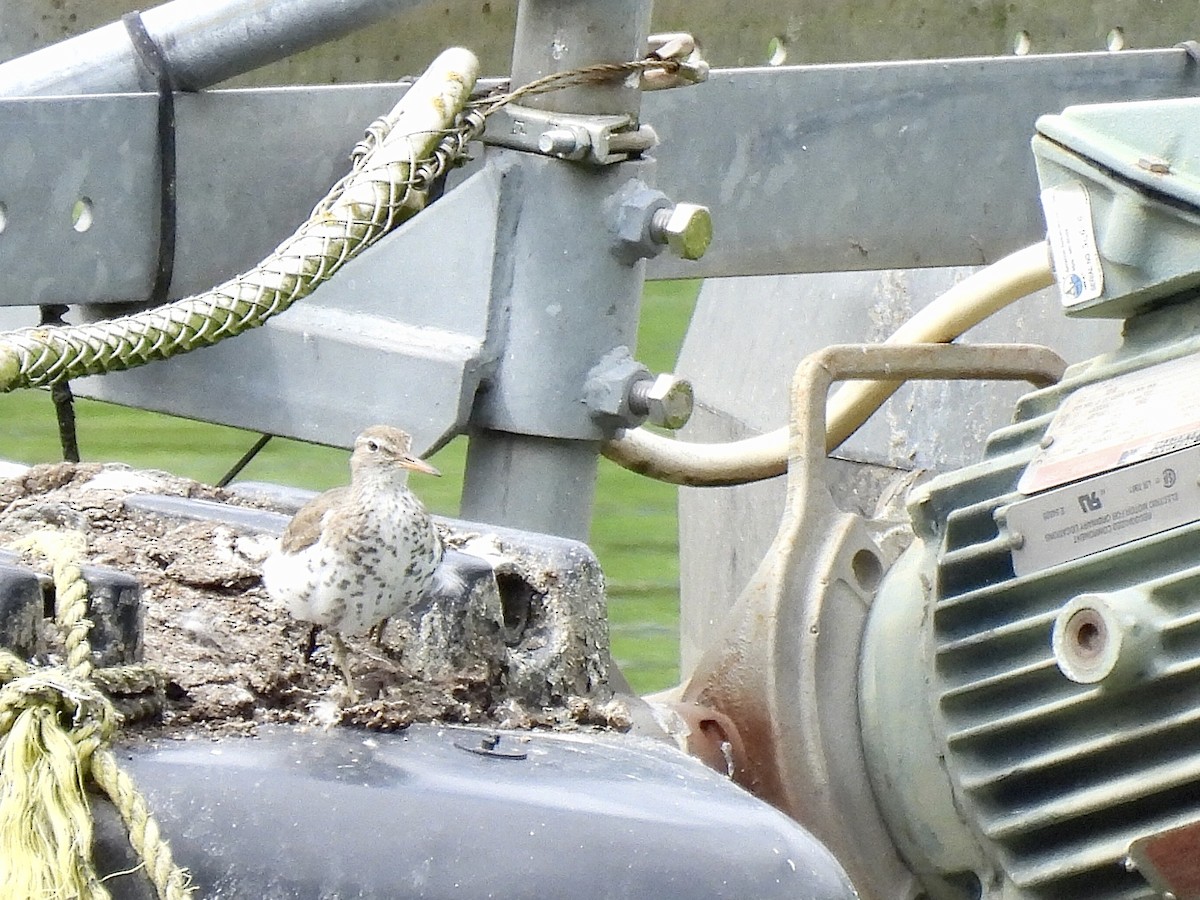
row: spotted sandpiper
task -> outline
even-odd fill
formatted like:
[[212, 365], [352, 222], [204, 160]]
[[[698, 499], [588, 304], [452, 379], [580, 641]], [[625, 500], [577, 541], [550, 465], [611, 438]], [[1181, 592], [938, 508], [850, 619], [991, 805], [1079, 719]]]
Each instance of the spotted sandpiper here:
[[283, 532], [278, 549], [263, 562], [263, 580], [269, 595], [286, 606], [295, 617], [324, 628], [329, 634], [335, 661], [345, 676], [352, 698], [356, 693], [342, 635], [359, 635], [413, 606], [430, 584], [444, 552], [440, 538], [420, 500], [406, 487], [409, 470], [438, 475], [437, 469], [411, 454], [410, 435], [390, 426], [375, 424], [357, 437], [350, 462], [352, 484], [323, 492], [301, 508]]

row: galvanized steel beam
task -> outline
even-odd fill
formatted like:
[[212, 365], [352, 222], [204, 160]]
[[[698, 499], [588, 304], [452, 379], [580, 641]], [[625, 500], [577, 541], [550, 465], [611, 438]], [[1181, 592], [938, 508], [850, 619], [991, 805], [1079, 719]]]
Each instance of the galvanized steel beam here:
[[[1044, 235], [1029, 144], [1036, 116], [1076, 103], [1195, 95], [1200, 87], [1200, 69], [1181, 49], [1158, 51], [719, 71], [701, 86], [646, 95], [641, 117], [660, 133], [658, 185], [677, 199], [706, 203], [712, 211], [717, 237], [704, 259], [691, 263], [660, 256], [647, 265], [648, 278], [693, 277], [970, 264], [990, 261]], [[153, 150], [154, 101], [144, 96], [0, 101], [0, 196], [5, 222], [0, 238], [0, 269], [7, 273], [0, 304], [112, 302], [143, 298], [149, 290], [155, 259], [157, 173]], [[345, 166], [345, 155], [367, 123], [396, 100], [399, 85], [372, 85], [208, 92], [178, 97], [179, 217], [174, 295], [201, 290], [259, 260], [298, 224]], [[88, 232], [72, 231], [71, 209], [81, 196], [92, 200], [95, 216]]]
[[986, 264], [1045, 236], [1030, 143], [1037, 116], [1075, 104], [1197, 95], [1200, 90], [1200, 66], [1182, 49], [723, 71], [693, 89], [669, 92], [661, 110], [647, 97], [646, 116], [662, 137], [659, 187], [710, 207], [716, 239], [703, 260], [694, 265], [664, 258], [652, 265], [651, 278], [845, 271]]

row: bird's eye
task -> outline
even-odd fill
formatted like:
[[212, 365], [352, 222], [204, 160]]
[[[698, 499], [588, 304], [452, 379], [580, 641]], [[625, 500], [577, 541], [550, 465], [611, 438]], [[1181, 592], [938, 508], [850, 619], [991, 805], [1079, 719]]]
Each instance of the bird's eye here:
[[378, 442], [373, 440], [369, 440], [366, 444], [368, 450], [372, 452], [377, 452], [380, 448]]

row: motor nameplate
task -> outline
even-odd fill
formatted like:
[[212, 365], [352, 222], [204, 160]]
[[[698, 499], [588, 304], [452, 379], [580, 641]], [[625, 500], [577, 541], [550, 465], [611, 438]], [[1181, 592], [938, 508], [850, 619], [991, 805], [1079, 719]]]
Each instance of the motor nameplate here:
[[1018, 576], [1028, 575], [1176, 527], [1200, 520], [1200, 448], [1195, 446], [1058, 488], [1021, 501], [998, 513], [1007, 522], [1014, 572]]

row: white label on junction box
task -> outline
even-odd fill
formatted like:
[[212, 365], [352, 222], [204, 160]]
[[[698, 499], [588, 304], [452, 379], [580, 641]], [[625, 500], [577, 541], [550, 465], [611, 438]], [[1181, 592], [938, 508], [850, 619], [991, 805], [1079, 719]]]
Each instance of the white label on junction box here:
[[1103, 271], [1096, 243], [1087, 188], [1080, 182], [1068, 183], [1041, 191], [1041, 200], [1048, 230], [1048, 237], [1054, 264], [1054, 269], [1063, 304], [1068, 308], [1099, 297], [1103, 291]]
[[1070, 395], [1055, 414], [1042, 444], [1020, 479], [1018, 490], [1029, 495], [1200, 444], [1200, 356], [1186, 356], [1082, 387]]

